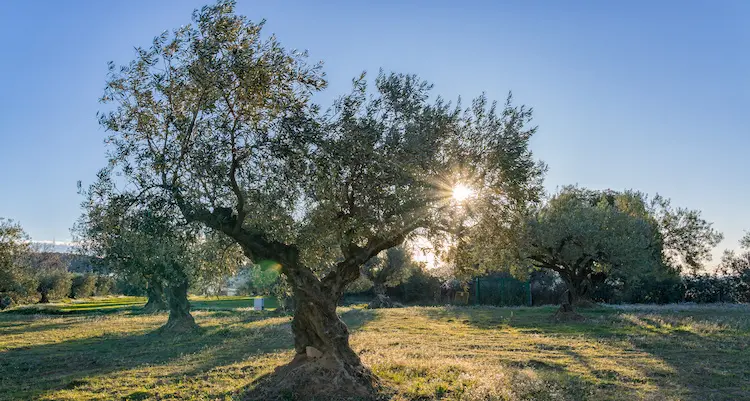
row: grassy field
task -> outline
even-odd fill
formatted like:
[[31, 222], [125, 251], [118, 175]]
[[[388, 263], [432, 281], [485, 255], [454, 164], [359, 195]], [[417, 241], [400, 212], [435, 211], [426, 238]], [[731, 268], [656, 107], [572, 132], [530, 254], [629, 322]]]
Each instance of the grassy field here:
[[[375, 311], [342, 307], [341, 314], [352, 330], [352, 346], [382, 380], [388, 395], [395, 400], [588, 400], [729, 400], [750, 399], [750, 305], [708, 305], [704, 306], [626, 307], [600, 307], [583, 311], [588, 320], [576, 323], [552, 323], [549, 318], [555, 308], [417, 307]], [[194, 299], [196, 321], [204, 328], [203, 333], [174, 338], [163, 338], [154, 331], [166, 321], [166, 314], [146, 315], [136, 311], [143, 299], [115, 298], [50, 306], [39, 313], [32, 308], [0, 313], [0, 400], [136, 400], [159, 399], [223, 400], [241, 399], [258, 378], [291, 359], [293, 342], [288, 317], [249, 310], [250, 299]]]

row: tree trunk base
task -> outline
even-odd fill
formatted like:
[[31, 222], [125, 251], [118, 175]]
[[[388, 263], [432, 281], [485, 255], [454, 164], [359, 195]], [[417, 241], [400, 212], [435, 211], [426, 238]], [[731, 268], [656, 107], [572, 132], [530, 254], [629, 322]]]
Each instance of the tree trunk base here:
[[558, 310], [551, 318], [552, 321], [560, 323], [567, 322], [577, 322], [586, 321], [585, 317], [575, 312], [570, 304], [563, 304]]
[[170, 317], [165, 325], [158, 329], [160, 333], [173, 333], [177, 334], [184, 333], [190, 333], [198, 331], [200, 328], [195, 322], [191, 315], [187, 315], [179, 318]]
[[397, 302], [393, 302], [387, 295], [377, 294], [373, 300], [368, 304], [367, 308], [371, 309], [384, 308], [396, 308], [404, 306]]
[[316, 349], [309, 347], [308, 353], [299, 354], [288, 364], [277, 368], [274, 372], [260, 379], [257, 386], [244, 395], [243, 400], [287, 400], [291, 399], [300, 401], [323, 400], [355, 400], [368, 401], [382, 399], [377, 395], [380, 385], [377, 378], [368, 368], [361, 364], [357, 365], [348, 364], [332, 355], [321, 354]]

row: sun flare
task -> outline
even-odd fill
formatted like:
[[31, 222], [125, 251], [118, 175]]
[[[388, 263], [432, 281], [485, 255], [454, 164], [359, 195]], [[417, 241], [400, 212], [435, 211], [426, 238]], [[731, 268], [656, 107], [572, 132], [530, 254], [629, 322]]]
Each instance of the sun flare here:
[[474, 190], [469, 187], [462, 184], [456, 184], [453, 188], [452, 192], [452, 196], [457, 202], [462, 202], [474, 195]]

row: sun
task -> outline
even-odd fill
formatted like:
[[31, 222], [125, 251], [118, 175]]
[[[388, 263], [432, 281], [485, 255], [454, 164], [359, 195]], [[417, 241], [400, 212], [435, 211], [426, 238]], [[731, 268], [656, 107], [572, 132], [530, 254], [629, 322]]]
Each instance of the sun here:
[[474, 190], [469, 187], [462, 184], [457, 184], [453, 187], [452, 194], [452, 198], [458, 202], [462, 202], [474, 195]]

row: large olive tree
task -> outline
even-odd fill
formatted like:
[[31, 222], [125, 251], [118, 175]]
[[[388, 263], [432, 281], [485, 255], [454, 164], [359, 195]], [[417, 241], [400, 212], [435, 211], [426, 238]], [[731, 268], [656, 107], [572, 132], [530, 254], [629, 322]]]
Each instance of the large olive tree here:
[[100, 118], [108, 132], [111, 160], [138, 198], [156, 193], [171, 198], [188, 222], [197, 222], [234, 240], [254, 263], [269, 261], [278, 266], [292, 288], [296, 304], [292, 328], [297, 354], [285, 385], [306, 388], [306, 396], [333, 396], [330, 392], [369, 396], [376, 380], [350, 347], [348, 329], [335, 312], [345, 287], [360, 276], [360, 267], [379, 252], [401, 244], [412, 233], [438, 230], [455, 204], [451, 191], [459, 180], [475, 188], [479, 200], [496, 212], [523, 204], [538, 195], [543, 168], [533, 158], [527, 144], [534, 131], [529, 125], [531, 110], [508, 103], [499, 109], [481, 96], [464, 112], [439, 98], [431, 98], [431, 86], [411, 75], [380, 74], [371, 88], [364, 76], [354, 80], [353, 91], [339, 99], [325, 115], [309, 102], [312, 93], [326, 86], [320, 66], [307, 64], [306, 54], [286, 50], [272, 37], [262, 35], [261, 26], [233, 13], [233, 2], [223, 1], [194, 12], [193, 24], [156, 38], [150, 49], [138, 49], [136, 59], [120, 69], [112, 65], [103, 101], [114, 106]]
[[626, 283], [634, 278], [653, 277], [656, 273], [664, 271], [698, 270], [710, 256], [710, 251], [723, 237], [713, 229], [711, 224], [702, 219], [699, 212], [681, 208], [673, 210], [668, 200], [658, 196], [651, 200], [642, 193], [631, 191], [595, 191], [574, 187], [565, 187], [529, 215], [526, 221], [526, 229], [519, 248], [534, 266], [557, 271], [567, 284], [573, 302], [588, 298], [593, 287], [608, 278], [615, 278]]

